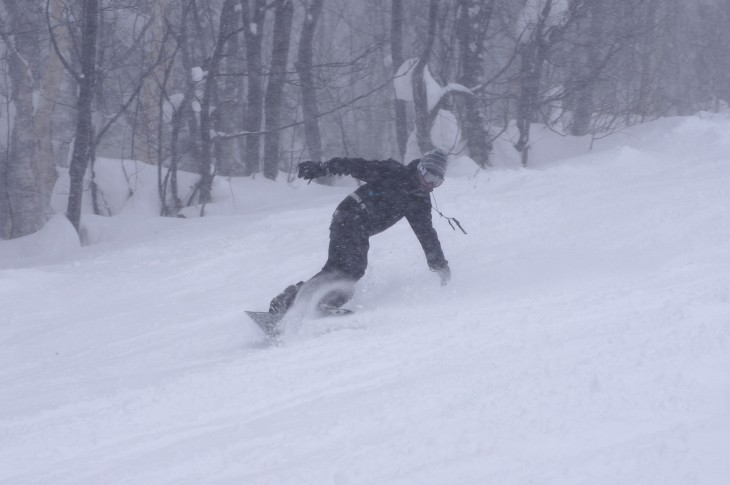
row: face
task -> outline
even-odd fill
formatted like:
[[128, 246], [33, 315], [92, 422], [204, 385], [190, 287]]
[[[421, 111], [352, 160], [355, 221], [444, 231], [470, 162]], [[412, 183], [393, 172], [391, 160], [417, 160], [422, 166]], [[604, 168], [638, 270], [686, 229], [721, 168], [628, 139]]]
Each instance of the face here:
[[434, 188], [439, 186], [443, 183], [443, 179], [437, 175], [419, 166], [417, 171], [420, 183], [422, 187], [425, 191], [430, 193]]

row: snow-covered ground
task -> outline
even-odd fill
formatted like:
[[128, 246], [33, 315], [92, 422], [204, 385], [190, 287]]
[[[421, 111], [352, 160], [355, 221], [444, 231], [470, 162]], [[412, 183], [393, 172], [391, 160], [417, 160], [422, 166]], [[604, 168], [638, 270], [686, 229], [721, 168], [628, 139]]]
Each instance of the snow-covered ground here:
[[[700, 116], [659, 120], [600, 141], [587, 153], [588, 142], [537, 131], [532, 169], [520, 169], [507, 140], [496, 145], [497, 167], [475, 175], [475, 166], [455, 162], [444, 185], [435, 192], [441, 211], [462, 221], [466, 236], [434, 217], [454, 278], [442, 289], [405, 222], [371, 240], [370, 266], [349, 306], [358, 310], [355, 316], [290, 324], [281, 347], [267, 347], [259, 330], [243, 314], [244, 309], [266, 309], [269, 299], [286, 285], [313, 275], [325, 261], [330, 213], [353, 186], [326, 187], [313, 184], [247, 180], [219, 181], [208, 218], [154, 218], [154, 168], [125, 167], [136, 194], [114, 218], [85, 216], [87, 245], [81, 248], [64, 218], [54, 218], [42, 232], [0, 246], [0, 483], [15, 484], [517, 484], [730, 484], [730, 118], [704, 113]], [[107, 160], [96, 167], [111, 208], [124, 204], [126, 189], [113, 193], [121, 163]]]

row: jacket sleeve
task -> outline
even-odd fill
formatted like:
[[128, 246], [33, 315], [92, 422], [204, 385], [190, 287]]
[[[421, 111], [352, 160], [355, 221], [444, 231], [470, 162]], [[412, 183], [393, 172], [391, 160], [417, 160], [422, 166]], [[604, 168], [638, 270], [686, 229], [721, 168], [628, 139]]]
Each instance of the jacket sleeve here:
[[365, 182], [376, 182], [394, 177], [401, 173], [406, 167], [393, 159], [383, 160], [367, 160], [360, 158], [332, 158], [324, 164], [329, 173], [335, 175], [348, 175]]
[[433, 271], [437, 271], [447, 265], [448, 263], [444, 256], [437, 233], [433, 227], [432, 220], [432, 216], [430, 208], [430, 204], [424, 204], [416, 211], [406, 215], [408, 221], [420, 243], [424, 251], [429, 268]]

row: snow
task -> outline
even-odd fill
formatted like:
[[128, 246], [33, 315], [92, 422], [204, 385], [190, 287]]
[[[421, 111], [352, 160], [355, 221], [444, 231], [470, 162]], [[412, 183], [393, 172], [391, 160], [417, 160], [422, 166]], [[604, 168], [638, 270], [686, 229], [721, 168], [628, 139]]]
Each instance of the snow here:
[[[452, 156], [463, 153], [464, 147], [464, 142], [461, 136], [461, 130], [455, 115], [451, 111], [440, 109], [434, 119], [431, 127], [430, 134], [432, 142], [435, 148], [439, 148]], [[414, 128], [410, 133], [406, 148], [405, 159], [407, 162], [421, 157], [420, 149], [418, 145], [417, 134]], [[473, 173], [474, 162], [470, 160], [470, 173]], [[446, 170], [451, 170], [448, 166]]]
[[73, 253], [76, 249], [80, 248], [79, 238], [75, 230], [66, 217], [60, 214], [55, 214], [41, 230], [24, 238], [15, 239], [2, 242], [0, 257], [0, 267], [4, 267], [26, 263], [34, 264], [39, 259], [50, 260], [62, 258], [69, 253]]
[[[405, 61], [398, 69], [393, 80], [396, 99], [413, 102], [412, 76], [413, 70], [418, 60], [417, 58], [412, 58]], [[427, 79], [431, 76], [430, 76], [425, 78]]]
[[[430, 134], [431, 140], [435, 148], [439, 148], [452, 155], [461, 155], [464, 149], [464, 142], [461, 136], [461, 131], [455, 115], [450, 111], [440, 108], [433, 121]], [[396, 99], [413, 102], [412, 73], [418, 59], [414, 58], [405, 61], [399, 68], [393, 81]], [[424, 82], [426, 86], [427, 108], [431, 112], [444, 95], [451, 91], [469, 92], [469, 90], [460, 84], [450, 83], [443, 87], [433, 78], [427, 65], [424, 70]], [[410, 134], [406, 149], [405, 158], [406, 162], [420, 157], [421, 153], [418, 144], [415, 128]]]
[[[441, 86], [439, 82], [434, 79], [427, 65], [424, 69], [424, 81], [426, 88], [427, 107], [430, 112], [434, 108], [445, 94], [451, 91], [457, 91], [465, 93], [471, 93], [469, 89], [457, 83], [449, 83], [445, 86]], [[393, 80], [395, 95], [396, 99], [412, 102], [414, 99], [413, 94], [412, 81], [413, 69], [418, 62], [418, 58], [412, 58], [405, 61], [399, 68]]]
[[193, 82], [200, 82], [205, 79], [207, 75], [207, 71], [204, 71], [201, 67], [197, 66], [192, 68], [191, 69], [191, 78]]
[[164, 120], [168, 123], [172, 121], [175, 111], [178, 110], [185, 98], [183, 93], [174, 93], [167, 98], [163, 103], [163, 114]]
[[[523, 169], [507, 138], [496, 143], [497, 167], [480, 173], [455, 156], [445, 184], [435, 191], [441, 211], [460, 220], [469, 234], [452, 231], [444, 220], [433, 218], [453, 273], [450, 285], [440, 288], [406, 222], [371, 239], [370, 265], [350, 305], [358, 313], [337, 319], [302, 321], [280, 347], [269, 347], [242, 311], [265, 309], [270, 298], [287, 285], [313, 275], [325, 261], [330, 213], [352, 187], [253, 180], [218, 181], [205, 218], [158, 218], [156, 209], [138, 209], [154, 201], [154, 170], [135, 171], [140, 182], [131, 198], [109, 196], [115, 217], [83, 216], [93, 243], [80, 248], [59, 216], [35, 236], [0, 243], [0, 483], [106, 484], [175, 483], [316, 484], [730, 484], [730, 206], [730, 118], [703, 113], [699, 116], [659, 120], [595, 142], [589, 153], [587, 139], [562, 138], [544, 129], [535, 139], [530, 168]], [[114, 163], [96, 163], [109, 194], [126, 192]]]
[[[431, 111], [446, 94], [452, 91], [470, 94], [471, 90], [463, 85], [456, 83], [449, 83], [444, 86], [434, 79], [427, 65], [423, 71], [423, 80], [426, 85], [426, 98], [428, 110]], [[418, 58], [412, 58], [404, 62], [398, 69], [393, 80], [393, 87], [395, 91], [395, 98], [404, 101], [413, 101], [413, 69], [418, 62]]]

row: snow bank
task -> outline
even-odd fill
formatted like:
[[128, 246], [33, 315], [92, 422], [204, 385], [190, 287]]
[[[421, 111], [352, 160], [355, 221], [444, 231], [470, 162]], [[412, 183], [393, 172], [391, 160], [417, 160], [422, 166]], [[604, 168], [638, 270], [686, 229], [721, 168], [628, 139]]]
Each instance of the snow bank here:
[[12, 267], [18, 265], [24, 265], [68, 257], [75, 254], [80, 245], [79, 237], [71, 224], [63, 214], [57, 214], [48, 221], [40, 231], [24, 237], [0, 242], [0, 267]]

